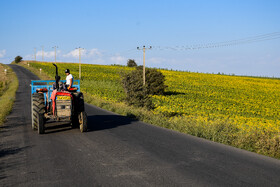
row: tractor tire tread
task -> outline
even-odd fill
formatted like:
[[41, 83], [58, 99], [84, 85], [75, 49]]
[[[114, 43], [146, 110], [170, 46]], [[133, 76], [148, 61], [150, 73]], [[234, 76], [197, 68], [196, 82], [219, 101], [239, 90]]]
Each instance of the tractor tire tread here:
[[36, 93], [32, 94], [32, 103], [31, 110], [32, 116], [31, 114], [32, 120], [32, 129], [35, 130], [37, 128], [39, 134], [45, 133], [44, 132], [44, 116], [43, 116], [45, 111], [44, 94], [40, 93]]

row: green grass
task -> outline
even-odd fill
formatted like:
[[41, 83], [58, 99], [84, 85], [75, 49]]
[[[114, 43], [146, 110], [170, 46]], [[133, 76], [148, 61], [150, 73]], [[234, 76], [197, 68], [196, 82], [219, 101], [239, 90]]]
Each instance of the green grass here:
[[[16, 75], [12, 70], [11, 68], [5, 65], [1, 64], [0, 65], [0, 69], [1, 73], [0, 82], [2, 86], [1, 85], [0, 92], [0, 125], [2, 125], [5, 121], [7, 115], [11, 112], [14, 101], [15, 101], [16, 91], [18, 87], [18, 80]], [[2, 74], [2, 70], [5, 69], [7, 69], [7, 74]]]

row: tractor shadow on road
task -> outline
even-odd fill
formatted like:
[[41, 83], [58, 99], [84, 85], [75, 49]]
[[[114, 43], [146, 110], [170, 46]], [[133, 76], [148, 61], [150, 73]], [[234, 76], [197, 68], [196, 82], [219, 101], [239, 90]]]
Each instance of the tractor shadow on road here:
[[96, 131], [110, 129], [125, 125], [130, 125], [132, 122], [139, 121], [135, 119], [132, 119], [126, 116], [116, 115], [91, 115], [93, 116], [88, 116], [87, 120], [88, 122], [88, 132], [92, 131]]
[[[129, 125], [133, 122], [138, 121], [137, 119], [131, 119], [135, 116], [131, 116], [111, 115], [92, 115], [87, 117], [88, 127], [88, 132], [93, 131], [97, 131], [115, 128], [120, 126]], [[59, 133], [60, 132], [67, 131], [71, 131], [72, 129], [69, 123], [70, 122], [57, 122], [54, 121], [46, 123], [45, 130], [45, 134]]]
[[52, 121], [54, 122], [49, 122], [45, 124], [45, 134], [59, 133], [60, 132], [72, 130], [72, 127], [71, 127], [69, 122], [58, 122]]

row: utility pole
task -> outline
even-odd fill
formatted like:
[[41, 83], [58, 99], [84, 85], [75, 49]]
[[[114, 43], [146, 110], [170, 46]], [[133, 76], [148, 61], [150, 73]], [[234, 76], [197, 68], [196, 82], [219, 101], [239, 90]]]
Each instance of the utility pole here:
[[51, 47], [55, 49], [55, 63], [56, 61], [56, 48], [58, 48], [58, 46], [53, 46], [55, 47]]
[[42, 61], [44, 61], [44, 46], [42, 46]]
[[149, 48], [146, 48], [144, 45], [142, 49], [139, 49], [141, 48], [137, 47], [138, 50], [143, 50], [143, 84], [145, 87], [145, 53], [146, 49], [152, 49], [151, 45]]
[[81, 49], [85, 49], [80, 47], [75, 49], [79, 49], [79, 78], [81, 81]]
[[34, 56], [36, 62], [36, 48], [34, 48]]

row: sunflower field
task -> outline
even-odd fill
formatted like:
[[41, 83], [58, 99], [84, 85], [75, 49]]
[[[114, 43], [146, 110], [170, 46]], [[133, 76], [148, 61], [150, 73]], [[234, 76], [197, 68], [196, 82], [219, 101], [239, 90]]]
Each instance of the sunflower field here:
[[[196, 73], [177, 71], [161, 70], [166, 79], [165, 83], [168, 87], [163, 95], [156, 95], [151, 97], [156, 108], [151, 112], [155, 115], [163, 115], [170, 123], [168, 128], [227, 144], [259, 153], [275, 157], [280, 159], [280, 121], [279, 117], [280, 111], [280, 80], [275, 78], [261, 78], [210, 74]], [[124, 103], [125, 95], [121, 84], [120, 75], [134, 69], [129, 67], [82, 64], [82, 74], [81, 83], [82, 91], [111, 102]], [[61, 77], [65, 78], [64, 70], [68, 68], [75, 79], [79, 77], [79, 65], [74, 63], [57, 63]], [[55, 76], [55, 67], [50, 63], [35, 62], [37, 63], [30, 63], [30, 66], [41, 69], [51, 77]]]

